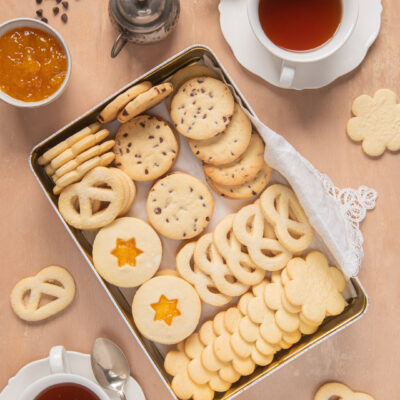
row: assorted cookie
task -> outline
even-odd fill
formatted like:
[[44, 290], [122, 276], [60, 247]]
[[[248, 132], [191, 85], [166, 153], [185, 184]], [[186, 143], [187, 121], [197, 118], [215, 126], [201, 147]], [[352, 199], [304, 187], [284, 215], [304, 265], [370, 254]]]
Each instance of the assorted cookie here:
[[161, 242], [156, 232], [147, 223], [140, 219], [129, 217], [126, 217], [117, 219], [99, 231], [94, 240], [92, 253], [94, 266], [103, 279], [112, 284], [121, 287], [135, 287], [140, 285], [151, 278], [157, 271], [160, 265], [162, 257], [162, 247]]
[[[74, 280], [70, 273], [64, 268], [57, 266], [50, 266], [43, 269], [34, 276], [23, 279], [16, 284], [13, 289], [10, 296], [11, 305], [13, 310], [18, 317], [26, 321], [35, 322], [51, 317], [65, 309], [72, 301], [75, 295], [75, 285]], [[51, 296], [52, 300], [44, 304], [40, 304], [42, 296]]]
[[103, 167], [96, 167], [86, 174], [81, 182], [72, 184], [64, 189], [61, 193], [58, 200], [58, 207], [61, 214], [67, 223], [77, 229], [93, 230], [98, 229], [110, 223], [116, 218], [126, 212], [130, 207], [134, 201], [136, 190], [134, 184], [126, 174], [119, 170]]
[[177, 158], [179, 147], [179, 143], [169, 124], [165, 121], [158, 117], [150, 115], [141, 115], [134, 118], [120, 127], [116, 134], [114, 150], [115, 156], [115, 165], [126, 173], [132, 180], [141, 181], [154, 180], [165, 174], [174, 164]]
[[383, 154], [386, 149], [394, 152], [400, 150], [400, 107], [397, 101], [397, 94], [388, 89], [379, 89], [372, 98], [368, 95], [361, 95], [354, 100], [352, 107], [352, 112], [355, 116], [349, 120], [347, 126], [347, 134], [353, 141], [362, 142], [362, 149], [368, 156], [377, 157]]
[[199, 77], [190, 80], [183, 84], [173, 98], [171, 104], [171, 117], [179, 133], [189, 138], [197, 140], [203, 140], [211, 138], [224, 131], [229, 123], [234, 111], [234, 99], [227, 85], [216, 79], [208, 77]]
[[201, 302], [197, 293], [189, 283], [179, 277], [169, 276], [157, 276], [144, 283], [137, 291], [134, 297], [132, 305], [132, 313], [135, 324], [139, 331], [148, 339], [158, 343], [169, 344], [177, 343], [183, 340], [193, 333], [196, 328], [199, 321], [201, 310]]
[[313, 400], [328, 400], [332, 398], [338, 398], [342, 400], [375, 400], [373, 397], [365, 393], [355, 392], [345, 385], [341, 383], [335, 382], [331, 382], [325, 384], [320, 387], [315, 396]]
[[147, 200], [146, 208], [149, 221], [156, 230], [163, 235], [169, 238], [179, 240], [192, 238], [198, 235], [206, 228], [210, 221], [214, 210], [214, 200], [212, 195], [206, 185], [198, 179], [190, 175], [180, 172], [176, 172], [165, 177], [157, 181], [150, 190]]
[[234, 111], [229, 124], [223, 132], [213, 138], [206, 140], [197, 140], [189, 139], [188, 141], [191, 149], [194, 155], [201, 160], [206, 163], [214, 165], [219, 165], [228, 164], [236, 160], [245, 152], [249, 145], [251, 137], [252, 129], [250, 120], [240, 106], [236, 102], [234, 106]]
[[[67, 223], [76, 229], [99, 230], [93, 244], [93, 264], [100, 276], [112, 285], [125, 288], [138, 287], [132, 302], [132, 314], [136, 327], [145, 338], [161, 344], [178, 345], [165, 356], [165, 371], [172, 376], [171, 386], [178, 399], [213, 400], [215, 392], [226, 392], [240, 377], [252, 374], [256, 367], [269, 365], [278, 351], [289, 348], [306, 335], [314, 333], [327, 316], [339, 315], [347, 305], [342, 294], [346, 286], [343, 274], [329, 263], [322, 253], [314, 251], [304, 255], [314, 239], [314, 231], [294, 192], [284, 185], [276, 184], [267, 187], [273, 171], [264, 161], [265, 144], [259, 134], [252, 131], [251, 121], [239, 104], [235, 103], [231, 91], [214, 70], [202, 65], [190, 65], [175, 73], [168, 82], [154, 86], [146, 81], [133, 86], [111, 101], [98, 115], [98, 120], [45, 152], [38, 160], [55, 184], [52, 192], [58, 196], [59, 211]], [[72, 278], [60, 267], [51, 267], [17, 284], [11, 295], [13, 310], [23, 319], [34, 321], [50, 316], [67, 306], [73, 299], [75, 288]], [[180, 146], [178, 136], [169, 123], [158, 116], [142, 114], [166, 98], [175, 129], [187, 138], [191, 151], [202, 162], [206, 181], [216, 193], [230, 199], [246, 199], [262, 194], [258, 200], [221, 219], [212, 232], [201, 235], [208, 225], [214, 213], [214, 197], [204, 182], [184, 172], [167, 174], [177, 160]], [[135, 181], [156, 181], [147, 194], [146, 211], [150, 225], [141, 219], [122, 216], [129, 212], [136, 196]], [[371, 112], [375, 110], [374, 99], [356, 99], [353, 109], [356, 118], [349, 122], [349, 135], [358, 140], [362, 116], [371, 126]], [[181, 240], [196, 239], [182, 244], [176, 256], [176, 269], [160, 269], [163, 251], [158, 233], [170, 239]], [[234, 297], [240, 297], [237, 305], [217, 313], [213, 319], [202, 324], [198, 332], [194, 333], [199, 321], [203, 302], [214, 307], [226, 306]], [[114, 139], [106, 140], [110, 131], [99, 128], [117, 118], [121, 124]], [[316, 399], [321, 400], [329, 393], [345, 398], [347, 391], [334, 391], [330, 388], [318, 391]], [[51, 303], [39, 307], [40, 292], [57, 298]], [[386, 105], [394, 103], [390, 93], [376, 93]], [[395, 148], [396, 134], [384, 143], [390, 150]], [[61, 283], [62, 287], [52, 284], [53, 280]], [[30, 292], [27, 303], [22, 300]]]
[[[341, 293], [344, 289], [344, 278], [340, 271], [333, 267], [326, 267], [327, 261], [321, 252], [310, 252], [305, 259], [297, 258], [288, 263], [301, 261], [311, 265], [315, 275], [321, 277], [316, 271], [320, 268], [329, 268], [336, 271], [324, 275], [324, 278], [298, 282], [298, 278], [289, 271], [294, 268], [288, 266], [287, 277], [282, 278], [284, 270], [273, 272], [273, 281], [265, 279], [253, 287], [251, 292], [247, 292], [241, 296], [237, 306], [218, 313], [212, 321], [205, 322], [200, 328], [198, 333], [194, 333], [185, 340], [184, 344], [169, 352], [165, 359], [165, 370], [174, 377], [172, 388], [178, 398], [185, 399], [189, 396], [195, 396], [195, 389], [201, 388], [202, 398], [213, 398], [215, 392], [225, 391], [242, 376], [251, 375], [257, 366], [266, 366], [272, 362], [275, 354], [280, 350], [289, 348], [300, 340], [303, 333], [301, 319], [306, 309], [319, 306], [319, 299], [314, 297], [313, 307], [306, 299], [296, 300], [300, 304], [291, 303], [291, 285], [296, 279], [297, 291], [301, 292], [300, 285], [304, 291], [314, 291], [321, 293], [327, 285], [335, 288], [337, 296], [330, 302], [339, 304], [339, 297], [345, 302]], [[344, 310], [340, 307], [331, 307], [328, 315], [337, 315]], [[179, 369], [171, 368], [171, 360], [184, 360]], [[345, 392], [329, 393], [340, 395]], [[317, 397], [321, 400], [325, 397]]]
[[144, 92], [140, 94], [131, 101], [119, 112], [118, 117], [118, 121], [123, 124], [136, 116], [157, 105], [172, 93], [173, 87], [171, 83], [162, 83], [162, 84], [155, 86]]

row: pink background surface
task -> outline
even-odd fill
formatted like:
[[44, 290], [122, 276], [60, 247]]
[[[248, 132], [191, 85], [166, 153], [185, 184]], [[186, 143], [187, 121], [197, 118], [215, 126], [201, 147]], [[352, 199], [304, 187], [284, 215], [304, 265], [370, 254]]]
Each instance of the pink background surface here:
[[[351, 142], [345, 133], [345, 126], [350, 114], [352, 100], [361, 93], [372, 94], [377, 88], [388, 87], [400, 94], [398, 50], [400, 46], [400, 3], [395, 0], [384, 1], [383, 24], [379, 38], [360, 67], [327, 87], [319, 90], [295, 92], [275, 88], [243, 69], [235, 59], [220, 30], [217, 0], [183, 0], [180, 22], [174, 34], [162, 43], [145, 47], [127, 46], [116, 59], [110, 59], [109, 53], [116, 34], [108, 18], [106, 1], [90, 0], [70, 0], [69, 22], [65, 25], [50, 12], [56, 1], [44, 0], [42, 6], [49, 21], [64, 37], [70, 49], [73, 62], [71, 81], [64, 95], [50, 106], [37, 110], [22, 110], [0, 103], [0, 157], [2, 164], [0, 171], [0, 236], [2, 263], [0, 285], [0, 389], [26, 363], [46, 356], [51, 346], [61, 344], [70, 350], [88, 352], [94, 339], [99, 336], [106, 336], [116, 341], [126, 352], [131, 364], [132, 374], [141, 384], [148, 399], [170, 398], [168, 392], [128, 330], [48, 203], [28, 166], [28, 155], [34, 145], [139, 75], [191, 44], [202, 43], [210, 46], [221, 60], [262, 121], [280, 133], [319, 169], [328, 174], [338, 187], [357, 187], [364, 184], [376, 189], [379, 194], [377, 209], [369, 213], [362, 227], [365, 237], [365, 257], [360, 277], [371, 299], [371, 305], [367, 314], [362, 320], [340, 333], [241, 395], [240, 399], [262, 399], [309, 400], [321, 383], [331, 380], [342, 381], [381, 400], [393, 399], [400, 394], [398, 361], [400, 328], [399, 262], [400, 212], [400, 155], [387, 152], [376, 161], [363, 154], [360, 145]], [[16, 282], [50, 264], [66, 266], [76, 278], [77, 295], [73, 304], [64, 313], [45, 323], [27, 325], [13, 314], [9, 305], [9, 293]], [[23, 1], [2, 0], [0, 4], [0, 22], [20, 16], [33, 17], [36, 9], [35, 0]]]

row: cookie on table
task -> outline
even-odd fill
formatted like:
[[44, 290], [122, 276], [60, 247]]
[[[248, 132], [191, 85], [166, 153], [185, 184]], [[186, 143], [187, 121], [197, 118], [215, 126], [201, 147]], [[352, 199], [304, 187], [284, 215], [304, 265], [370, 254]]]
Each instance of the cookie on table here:
[[124, 123], [147, 110], [157, 105], [169, 95], [172, 93], [173, 87], [171, 83], [164, 83], [153, 87], [146, 91], [140, 94], [126, 105], [118, 115], [118, 122]]
[[195, 140], [189, 139], [189, 144], [192, 151], [196, 157], [206, 163], [214, 165], [221, 165], [230, 163], [234, 161], [242, 155], [248, 147], [251, 137], [252, 128], [250, 120], [240, 106], [236, 102], [235, 104], [234, 112], [232, 116], [231, 121], [225, 130], [215, 137], [207, 140]]
[[140, 285], [151, 278], [157, 271], [160, 265], [162, 256], [162, 247], [160, 239], [155, 231], [147, 223], [140, 219], [129, 217], [117, 218], [114, 222], [113, 222], [100, 230], [96, 236], [93, 245], [93, 262], [97, 271], [107, 282], [120, 287], [135, 287]]
[[[43, 269], [35, 275], [20, 280], [14, 287], [11, 293], [10, 298], [12, 308], [18, 317], [26, 321], [33, 322], [41, 321], [54, 315], [65, 309], [72, 301], [75, 295], [75, 286], [74, 279], [66, 269], [58, 266], [50, 266]], [[44, 304], [41, 304], [41, 296], [50, 296], [54, 299]]]
[[133, 180], [142, 181], [153, 180], [163, 175], [172, 167], [176, 160], [179, 149], [179, 143], [169, 124], [161, 118], [150, 115], [140, 115], [121, 126], [116, 134], [114, 150], [115, 156], [115, 165], [129, 175]]
[[341, 383], [335, 382], [327, 383], [320, 387], [315, 395], [314, 400], [328, 400], [332, 398], [339, 398], [342, 400], [375, 400], [373, 397], [365, 393], [355, 392], [347, 386]]
[[178, 131], [183, 135], [189, 138], [197, 140], [205, 140], [213, 137], [224, 131], [229, 123], [234, 111], [234, 99], [227, 85], [216, 79], [208, 77], [201, 77], [192, 79], [184, 83], [173, 98], [171, 104], [171, 117]]
[[207, 227], [212, 216], [214, 208], [214, 202], [213, 197], [206, 185], [200, 180], [190, 175], [181, 172], [177, 172], [161, 179], [154, 184], [148, 195], [146, 208], [148, 217], [153, 227], [161, 234], [169, 238], [178, 240], [189, 239], [198, 235]]
[[118, 96], [107, 105], [100, 113], [97, 118], [102, 124], [107, 123], [117, 118], [118, 113], [131, 101], [139, 95], [144, 92], [150, 89], [152, 86], [151, 82], [145, 81], [135, 85], [124, 92]]
[[250, 181], [244, 183], [240, 185], [222, 185], [217, 183], [213, 181], [209, 178], [206, 178], [208, 183], [215, 192], [220, 195], [227, 198], [232, 199], [245, 199], [250, 198], [257, 195], [261, 193], [268, 184], [270, 180], [272, 173], [272, 169], [266, 163], [264, 165], [255, 177]]
[[134, 297], [132, 305], [132, 313], [134, 321], [139, 331], [148, 339], [158, 343], [169, 344], [174, 344], [183, 340], [193, 333], [199, 321], [201, 310], [201, 302], [199, 297], [194, 288], [187, 282], [180, 278], [172, 276], [157, 276], [144, 283], [137, 291]]
[[208, 164], [204, 164], [203, 169], [206, 176], [216, 183], [223, 185], [239, 185], [253, 180], [258, 173], [262, 168], [264, 164], [264, 155], [265, 145], [262, 139], [257, 133], [252, 133], [249, 145], [244, 153], [235, 161], [229, 164], [217, 166]]
[[[198, 77], [211, 77], [220, 80], [220, 75], [215, 71], [211, 68], [207, 67], [208, 66], [198, 64], [194, 64], [180, 69], [169, 79], [170, 83], [173, 85], [173, 89], [172, 96], [176, 93], [183, 84], [189, 80]], [[168, 98], [166, 102], [167, 102], [167, 106], [170, 111], [171, 99], [172, 98]]]

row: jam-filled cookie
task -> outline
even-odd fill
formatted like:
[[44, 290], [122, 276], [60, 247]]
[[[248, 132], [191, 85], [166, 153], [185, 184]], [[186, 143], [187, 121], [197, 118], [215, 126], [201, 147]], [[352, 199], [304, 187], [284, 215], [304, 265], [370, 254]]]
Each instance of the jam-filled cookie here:
[[135, 287], [150, 279], [157, 271], [160, 265], [162, 254], [162, 247], [161, 242], [156, 232], [145, 222], [139, 219], [130, 217], [116, 219], [116, 220], [99, 231], [94, 241], [93, 248], [93, 262], [96, 269], [101, 276], [108, 282], [117, 286], [124, 287]]
[[133, 300], [132, 309], [132, 314], [136, 325], [139, 331], [147, 338], [155, 342], [166, 344], [175, 344], [187, 338], [195, 329], [199, 321], [201, 310], [201, 301], [195, 289], [187, 282], [180, 278], [172, 276], [157, 276], [143, 284], [137, 291]]

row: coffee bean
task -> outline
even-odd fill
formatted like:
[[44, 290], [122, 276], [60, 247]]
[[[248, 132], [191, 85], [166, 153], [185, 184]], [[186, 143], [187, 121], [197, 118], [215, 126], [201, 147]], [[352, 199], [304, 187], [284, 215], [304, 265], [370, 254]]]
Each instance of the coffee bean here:
[[43, 9], [39, 9], [36, 11], [36, 15], [39, 17], [42, 17], [43, 15]]
[[[54, 6], [53, 11], [54, 16], [58, 15], [59, 11], [59, 7], [55, 7]], [[102, 117], [99, 116], [100, 120]]]
[[42, 2], [42, 0], [36, 0], [36, 4], [40, 5]]
[[68, 18], [67, 14], [63, 13], [61, 16], [61, 19], [63, 23], [67, 23], [68, 19]]
[[68, 1], [62, 1], [62, 6], [65, 8], [63, 9], [68, 9], [69, 5]]
[[41, 20], [42, 22], [47, 23], [48, 23], [48, 19], [44, 17], [42, 17]]
[[61, 3], [61, 0], [56, 0], [56, 3], [59, 4]]

